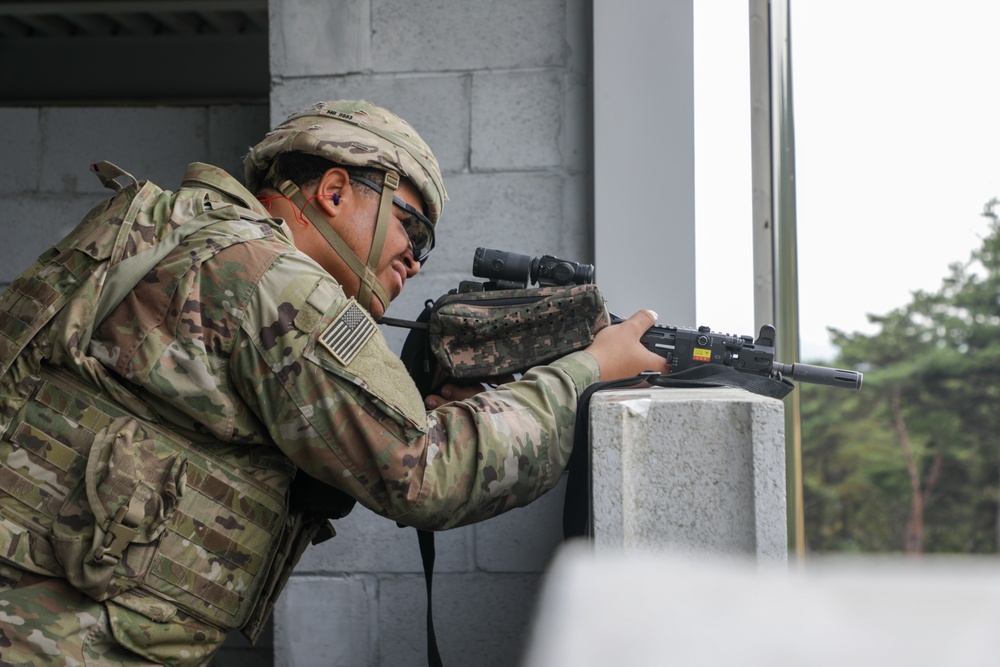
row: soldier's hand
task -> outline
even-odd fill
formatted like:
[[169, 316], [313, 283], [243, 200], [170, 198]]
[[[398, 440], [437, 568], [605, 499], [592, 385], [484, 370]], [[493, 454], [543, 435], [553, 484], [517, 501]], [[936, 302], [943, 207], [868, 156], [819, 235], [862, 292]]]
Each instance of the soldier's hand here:
[[597, 333], [593, 343], [585, 350], [596, 358], [601, 370], [601, 381], [615, 380], [634, 376], [645, 371], [653, 371], [665, 374], [670, 372], [670, 367], [664, 358], [647, 349], [639, 342], [641, 337], [657, 320], [657, 314], [650, 310], [642, 310], [619, 324], [606, 327]]
[[425, 405], [428, 409], [433, 409], [452, 401], [459, 401], [473, 396], [483, 391], [484, 387], [480, 384], [470, 385], [445, 384], [440, 387], [438, 394], [432, 394], [427, 396], [424, 401]]
[[[424, 401], [426, 409], [434, 409], [451, 401], [461, 401], [476, 395], [489, 388], [480, 383], [468, 384], [464, 385], [451, 382], [446, 382], [439, 389], [437, 394], [431, 394], [426, 397]], [[515, 377], [512, 375], [501, 379], [496, 383], [500, 384], [510, 381], [514, 381]]]

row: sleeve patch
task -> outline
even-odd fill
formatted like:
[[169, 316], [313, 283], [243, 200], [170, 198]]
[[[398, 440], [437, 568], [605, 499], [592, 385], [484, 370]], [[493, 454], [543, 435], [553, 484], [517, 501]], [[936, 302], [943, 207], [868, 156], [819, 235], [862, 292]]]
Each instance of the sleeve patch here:
[[344, 366], [348, 366], [351, 362], [378, 331], [377, 326], [370, 316], [355, 300], [351, 299], [346, 306], [335, 318], [319, 338], [319, 342]]

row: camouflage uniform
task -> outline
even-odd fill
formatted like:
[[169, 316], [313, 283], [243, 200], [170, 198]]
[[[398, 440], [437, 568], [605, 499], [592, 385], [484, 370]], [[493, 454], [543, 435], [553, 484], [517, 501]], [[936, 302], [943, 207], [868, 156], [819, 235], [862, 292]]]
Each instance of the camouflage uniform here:
[[[479, 521], [530, 502], [556, 484], [571, 451], [577, 395], [600, 376], [594, 357], [581, 351], [526, 373], [520, 381], [428, 413], [399, 359], [391, 352], [370, 316], [318, 264], [295, 248], [285, 222], [273, 219], [232, 177], [209, 165], [193, 164], [179, 192], [161, 192], [148, 206], [149, 216], [137, 221], [133, 245], [152, 245], [199, 211], [235, 204], [241, 213], [194, 232], [159, 262], [94, 330], [87, 350], [75, 347], [94, 312], [94, 292], [78, 294], [25, 352], [44, 368], [58, 365], [115, 401], [214, 452], [212, 456], [249, 463], [277, 493], [286, 490], [290, 465], [352, 496], [369, 509], [400, 523], [427, 529], [444, 529]], [[39, 642], [83, 662], [110, 651], [103, 659], [183, 665], [206, 664], [229, 629], [247, 621], [243, 612], [261, 593], [240, 597], [242, 582], [228, 571], [222, 555], [254, 556], [241, 545], [219, 545], [233, 527], [213, 516], [195, 516], [150, 530], [148, 549], [168, 540], [170, 529], [188, 536], [219, 528], [183, 561], [177, 553], [165, 574], [201, 582], [223, 572], [220, 589], [184, 606], [185, 585], [180, 585], [178, 606], [161, 602], [161, 589], [134, 594], [123, 583], [103, 605], [77, 593], [38, 542], [37, 531], [11, 524], [0, 502], [0, 557], [7, 563], [0, 577], [0, 664], [36, 663]], [[58, 459], [51, 440], [36, 452], [20, 427], [14, 389], [31, 381], [15, 364], [0, 394], [0, 477], [62, 475], [38, 470]], [[205, 599], [220, 607], [233, 592], [232, 625], [193, 613]], [[199, 479], [193, 462], [175, 489], [176, 497], [190, 497], [192, 484], [205, 496], [211, 474]], [[18, 497], [19, 488], [1, 484], [0, 500], [27, 505], [46, 498], [46, 484], [35, 480], [40, 494]], [[6, 300], [0, 316], [0, 332], [9, 332], [18, 308]], [[69, 415], [75, 404], [72, 396], [51, 401], [55, 414]], [[114, 655], [113, 639], [142, 656]], [[210, 564], [213, 574], [191, 575], [200, 559]], [[39, 586], [51, 592], [47, 597], [17, 594]], [[53, 523], [65, 532], [71, 522], [60, 516]], [[170, 506], [171, 494], [163, 491], [156, 502]], [[268, 584], [274, 597], [285, 581]], [[139, 250], [126, 244], [123, 257]], [[105, 468], [130, 464], [116, 459]], [[164, 469], [181, 465], [169, 458]]]

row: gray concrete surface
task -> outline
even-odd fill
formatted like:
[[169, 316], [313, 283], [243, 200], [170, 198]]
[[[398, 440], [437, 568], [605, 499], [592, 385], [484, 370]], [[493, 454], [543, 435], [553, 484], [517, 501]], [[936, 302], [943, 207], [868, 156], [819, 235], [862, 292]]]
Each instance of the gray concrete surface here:
[[697, 554], [745, 554], [764, 562], [783, 563], [787, 561], [787, 543], [784, 446], [784, 403], [738, 389], [678, 389], [650, 388], [597, 393], [591, 403], [594, 539], [598, 549], [632, 549], [665, 548]]
[[[364, 98], [392, 109], [408, 120], [434, 149], [441, 165], [450, 197], [439, 226], [438, 245], [430, 261], [388, 312], [395, 317], [417, 317], [426, 299], [434, 299], [470, 277], [473, 254], [478, 246], [592, 262], [590, 71], [590, 3], [565, 0], [410, 2], [403, 0], [362, 0], [358, 2], [291, 1], [271, 2], [271, 122], [277, 122], [289, 112], [321, 98]], [[276, 610], [275, 665], [425, 665], [423, 578], [415, 533], [359, 509], [338, 525], [339, 537], [308, 551]], [[492, 521], [438, 535], [435, 586], [435, 624], [445, 664], [511, 667], [519, 662], [540, 579], [561, 537], [562, 486], [535, 504]], [[400, 348], [406, 331], [384, 328], [391, 345]], [[327, 621], [313, 608], [335, 611]]]
[[[406, 116], [437, 152], [451, 197], [441, 222], [439, 244], [430, 262], [389, 312], [398, 317], [416, 316], [426, 299], [435, 298], [470, 276], [472, 255], [478, 245], [593, 262], [592, 3], [588, 0], [464, 0], [460, 2], [389, 0], [275, 0], [270, 3], [270, 105], [263, 105], [0, 108], [0, 146], [6, 158], [0, 165], [0, 233], [0, 290], [107, 195], [87, 165], [103, 158], [166, 188], [176, 187], [187, 163], [206, 160], [241, 175], [240, 156], [273, 124], [293, 110], [321, 99], [364, 97]], [[276, 616], [287, 620], [291, 609], [316, 609], [307, 619], [318, 623], [324, 609], [336, 610], [337, 623], [297, 637], [324, 637], [325, 643], [346, 632], [336, 649], [319, 648], [311, 655], [352, 665], [423, 665], [423, 583], [414, 535], [359, 509], [339, 526], [341, 536], [307, 553]], [[562, 485], [538, 503], [483, 524], [439, 536], [436, 618], [446, 664], [513, 666], [519, 662], [541, 578], [560, 540]], [[294, 664], [288, 637], [266, 634], [256, 649], [234, 635], [215, 660], [216, 667]], [[406, 334], [387, 329], [389, 342], [398, 350]], [[358, 641], [357, 627], [366, 628], [371, 640]]]
[[746, 665], [777, 667], [883, 667], [891, 664], [912, 667], [979, 667], [996, 664], [1000, 649], [997, 621], [1000, 616], [1000, 564], [994, 559], [963, 557], [918, 560], [884, 557], [826, 560], [811, 558], [805, 568], [789, 572], [727, 557], [643, 551], [596, 553], [584, 550], [568, 550], [560, 554], [545, 585], [538, 619], [523, 667], [647, 667], [651, 665], [680, 665], [691, 667]]

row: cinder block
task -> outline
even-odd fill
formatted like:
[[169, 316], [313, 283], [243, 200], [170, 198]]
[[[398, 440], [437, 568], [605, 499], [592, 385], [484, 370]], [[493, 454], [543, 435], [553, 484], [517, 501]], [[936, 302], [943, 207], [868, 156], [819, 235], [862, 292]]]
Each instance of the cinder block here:
[[[585, 217], [589, 207], [587, 203], [588, 181], [584, 175], [566, 176], [544, 172], [531, 173], [462, 174], [445, 178], [453, 199], [447, 204], [437, 230], [437, 245], [430, 259], [418, 275], [408, 282], [402, 295], [395, 300], [387, 314], [391, 317], [414, 319], [422, 312], [424, 301], [435, 299], [457, 287], [462, 280], [477, 280], [472, 273], [475, 248], [486, 247], [534, 255], [549, 254], [575, 261], [590, 261], [591, 234], [589, 222]], [[393, 349], [399, 351], [409, 331], [383, 326], [383, 332]], [[571, 205], [574, 215], [566, 216], [562, 211]]]
[[316, 77], [318, 78], [274, 79], [271, 84], [270, 107], [270, 126], [275, 127], [292, 113], [310, 106], [316, 102], [326, 99], [336, 99], [345, 97], [336, 93], [335, 83], [351, 77]]
[[564, 74], [559, 70], [492, 72], [474, 74], [472, 90], [472, 141], [471, 166], [472, 170], [529, 169], [563, 166], [564, 161], [560, 148], [566, 101], [563, 85]]
[[269, 2], [271, 77], [295, 77], [344, 74], [369, 70], [371, 66], [371, 44], [370, 4], [368, 0], [297, 0], [293, 2]]
[[184, 170], [189, 163], [207, 155], [207, 114], [204, 107], [184, 107], [130, 108], [110, 107], [106, 108], [49, 108], [42, 111], [43, 150], [41, 191], [59, 193], [91, 192], [96, 193], [109, 192], [89, 170], [89, 165], [100, 160], [109, 160], [141, 180], [152, 180], [162, 187], [172, 190], [179, 186]]
[[542, 254], [565, 255], [568, 240], [574, 229], [572, 222], [563, 218], [563, 189], [565, 182], [564, 176], [547, 172], [460, 174], [449, 179], [451, 200], [444, 210], [438, 233], [442, 243], [448, 243], [448, 253], [442, 262], [444, 270], [470, 274], [476, 247], [486, 247], [533, 255]]
[[372, 18], [373, 37], [372, 50], [375, 71], [382, 72], [475, 70], [498, 68], [560, 66], [567, 60], [566, 29], [566, 0], [512, 0], [505, 2], [490, 0], [469, 0], [459, 3], [421, 3], [418, 7], [406, 0], [385, 0], [374, 3]]
[[1000, 616], [1000, 577], [995, 559], [978, 559], [953, 555], [943, 559], [879, 557], [828, 560], [810, 559], [795, 573], [704, 555], [696, 557], [650, 553], [595, 553], [580, 549], [568, 550], [559, 556], [546, 582], [524, 667], [603, 667], [607, 665], [684, 665], [690, 667], [715, 667], [721, 665], [767, 665], [771, 667], [881, 667], [885, 665], [975, 667], [994, 664], [1000, 648], [996, 619]]
[[194, 156], [188, 161], [201, 160], [224, 169], [243, 183], [243, 158], [251, 147], [260, 141], [271, 128], [268, 105], [227, 105], [223, 106], [208, 107], [208, 131], [207, 151], [203, 157]]
[[366, 665], [375, 665], [377, 633], [376, 629], [378, 584], [374, 577], [308, 577], [292, 576], [279, 599], [274, 610], [274, 664], [301, 667], [320, 667]]
[[602, 392], [594, 397], [591, 407], [592, 474], [594, 541], [600, 549], [669, 549], [687, 553], [740, 554], [765, 562], [787, 562], [783, 402], [738, 389], [720, 388], [705, 389], [653, 388]]
[[[564, 235], [558, 251], [565, 255], [556, 255], [564, 259], [585, 263], [594, 263], [594, 224], [593, 201], [593, 178], [588, 170], [583, 173], [573, 173], [566, 176], [563, 181], [563, 203]], [[600, 285], [600, 272], [598, 269], [596, 278]]]
[[[540, 576], [493, 574], [489, 575], [447, 575], [434, 577], [433, 615], [438, 645], [444, 665], [466, 665], [478, 667], [517, 667], [520, 663], [540, 581]], [[415, 666], [427, 664], [425, 633], [426, 594], [424, 580], [419, 577], [387, 577], [381, 581], [379, 603], [379, 664]]]
[[0, 197], [0, 206], [5, 210], [0, 228], [6, 235], [7, 242], [0, 244], [0, 282], [9, 282], [32, 263], [38, 256], [76, 227], [80, 220], [104, 198], [93, 195], [73, 196], [14, 196]]
[[41, 137], [39, 120], [40, 112], [39, 108], [0, 108], [0, 127], [4, 128], [0, 138], [0, 154], [6, 156], [0, 164], [0, 193], [5, 194], [34, 191], [38, 187], [40, 175], [39, 170], [39, 157], [41, 145]]
[[390, 110], [409, 122], [431, 148], [443, 172], [458, 172], [467, 168], [470, 140], [470, 76], [465, 74], [447, 74], [439, 76], [352, 76], [326, 80], [320, 79], [291, 80], [276, 84], [272, 96], [272, 118], [275, 125], [293, 112], [319, 101], [319, 94], [325, 99], [364, 99]]
[[589, 174], [592, 172], [594, 142], [593, 144], [594, 130], [592, 108], [592, 83], [590, 73], [568, 73], [564, 75], [565, 103], [563, 118], [564, 122], [560, 129], [559, 144], [564, 167], [573, 172]]
[[563, 543], [562, 521], [566, 479], [564, 474], [556, 487], [528, 506], [513, 510], [490, 520], [475, 525], [475, 550], [478, 569], [489, 572], [526, 572], [541, 573], [546, 569], [556, 551]]
[[[338, 536], [320, 544], [309, 547], [296, 568], [296, 573], [318, 573], [322, 572], [357, 573], [389, 572], [394, 573], [419, 573], [423, 572], [416, 530], [410, 527], [400, 528], [394, 522], [379, 516], [363, 507], [358, 506], [344, 519], [333, 522]], [[471, 556], [473, 533], [470, 527], [435, 533], [436, 560], [434, 570], [442, 572], [463, 572], [473, 569]]]

